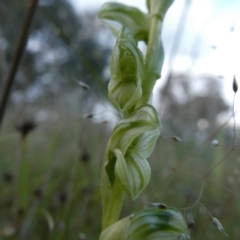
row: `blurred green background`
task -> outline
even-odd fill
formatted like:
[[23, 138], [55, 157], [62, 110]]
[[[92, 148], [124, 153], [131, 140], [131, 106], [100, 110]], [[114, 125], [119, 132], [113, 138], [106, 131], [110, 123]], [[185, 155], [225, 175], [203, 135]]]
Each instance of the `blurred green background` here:
[[[32, 25], [30, 37], [15, 80], [0, 136], [0, 239], [18, 239], [85, 240], [98, 239], [101, 226], [101, 202], [99, 190], [100, 172], [104, 151], [113, 127], [119, 117], [107, 99], [107, 84], [110, 77], [108, 68], [111, 52], [114, 45], [114, 39], [101, 23], [95, 12], [83, 12], [77, 15], [72, 5], [66, 0], [41, 1]], [[127, 199], [122, 212], [123, 217], [149, 206], [146, 202], [159, 202], [181, 209], [188, 207], [195, 203], [199, 197], [204, 180], [203, 176], [208, 173], [200, 200], [210, 213], [220, 221], [231, 239], [240, 239], [239, 221], [240, 217], [239, 193], [240, 181], [240, 164], [238, 126], [234, 130], [236, 136], [235, 143], [236, 149], [228, 154], [232, 147], [233, 131], [233, 117], [225, 125], [221, 117], [225, 113], [231, 116], [232, 106], [227, 104], [221, 94], [221, 83], [218, 77], [210, 75], [192, 76], [189, 71], [184, 73], [171, 71], [162, 89], [156, 90], [155, 104], [159, 112], [162, 124], [162, 134], [149, 161], [152, 169], [151, 183], [136, 201]], [[23, 20], [29, 1], [8, 0], [0, 2], [0, 85], [2, 89], [12, 59]], [[218, 230], [211, 221], [210, 215], [202, 205], [198, 204], [193, 208], [183, 211], [188, 222], [195, 220], [195, 225], [191, 232], [192, 239], [226, 239], [225, 235]], [[210, 144], [216, 138], [220, 144], [216, 148]], [[222, 160], [224, 162], [211, 171], [212, 167]], [[174, 141], [173, 135], [179, 137], [183, 141]], [[195, 88], [196, 84], [201, 85], [200, 91]]]

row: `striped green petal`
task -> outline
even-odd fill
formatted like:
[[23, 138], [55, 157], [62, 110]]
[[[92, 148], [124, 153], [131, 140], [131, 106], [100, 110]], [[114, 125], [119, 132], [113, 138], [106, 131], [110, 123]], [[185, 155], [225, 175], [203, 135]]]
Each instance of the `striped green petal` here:
[[108, 88], [109, 98], [113, 105], [125, 116], [129, 115], [134, 108], [133, 108], [142, 95], [142, 89], [141, 85], [143, 73], [144, 64], [143, 63], [143, 57], [141, 52], [138, 48], [127, 26], [123, 26], [118, 36], [116, 44], [112, 55], [110, 68], [111, 74], [111, 79], [109, 83]]
[[120, 3], [113, 2], [109, 2], [105, 4], [104, 4], [100, 10], [99, 15], [99, 17], [107, 27], [109, 27], [112, 32], [116, 37], [124, 24], [125, 25], [129, 27], [136, 41], [144, 40], [147, 43], [149, 27], [150, 23], [149, 15], [144, 13], [138, 9], [137, 8], [128, 6]]
[[[115, 177], [115, 165], [117, 162], [117, 157], [121, 158], [116, 154], [115, 149], [119, 149], [121, 153], [123, 159], [132, 158], [141, 161], [146, 161], [145, 158], [149, 157], [155, 145], [157, 138], [160, 133], [160, 122], [156, 111], [151, 105], [146, 105], [136, 110], [133, 114], [126, 118], [120, 121], [115, 128], [109, 142], [107, 149], [107, 154], [105, 164], [105, 169], [111, 183], [113, 184]], [[136, 193], [133, 194], [136, 195]]]
[[184, 239], [189, 239], [188, 230], [186, 221], [180, 211], [170, 208], [163, 209], [156, 207], [152, 207], [139, 212], [135, 214], [130, 225], [128, 232], [128, 236], [127, 240], [177, 240], [181, 236], [186, 238]]
[[[135, 148], [139, 150], [149, 139], [151, 146], [147, 145], [151, 149], [154, 147], [156, 139], [155, 135], [160, 135], [160, 123], [159, 119], [158, 114], [153, 106], [149, 105], [146, 105], [139, 108], [132, 113], [129, 117], [119, 121], [115, 128], [111, 137], [109, 143], [108, 147], [110, 151], [118, 147], [122, 152], [124, 156], [128, 148]], [[143, 150], [147, 151], [146, 146]]]
[[132, 155], [128, 155], [124, 157], [119, 149], [115, 149], [114, 151], [116, 158], [115, 172], [116, 178], [119, 183], [122, 187], [127, 195], [131, 198], [133, 199], [137, 198], [139, 194], [143, 191], [148, 184], [150, 179], [151, 171], [150, 167], [147, 160], [145, 159], [139, 159], [135, 157], [137, 156]]

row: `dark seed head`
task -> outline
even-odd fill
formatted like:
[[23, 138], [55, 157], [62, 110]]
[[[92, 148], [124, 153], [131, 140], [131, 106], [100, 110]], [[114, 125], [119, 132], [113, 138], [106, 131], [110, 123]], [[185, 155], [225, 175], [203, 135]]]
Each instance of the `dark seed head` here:
[[18, 209], [17, 213], [17, 217], [18, 216], [20, 217], [24, 215], [25, 211], [23, 208], [19, 208], [21, 209]]
[[174, 136], [171, 138], [175, 141], [180, 142], [182, 141], [179, 137], [175, 136]]
[[65, 192], [61, 192], [59, 195], [59, 199], [62, 204], [66, 202], [67, 198], [67, 193]]
[[32, 120], [26, 120], [16, 126], [16, 128], [20, 133], [22, 137], [23, 138], [24, 138], [32, 131], [37, 127], [37, 124]]
[[7, 172], [3, 173], [3, 181], [7, 182], [11, 182], [13, 180], [13, 176], [11, 172]]
[[12, 200], [8, 200], [4, 202], [2, 206], [6, 208], [9, 208], [13, 206], [13, 201]]
[[85, 163], [89, 162], [90, 158], [90, 154], [87, 152], [83, 152], [80, 156], [80, 161], [84, 163]]
[[238, 85], [234, 74], [233, 83], [233, 91], [236, 93], [238, 90]]
[[93, 114], [89, 114], [84, 117], [86, 118], [93, 118]]
[[34, 195], [36, 198], [40, 198], [39, 199], [43, 197], [43, 193], [41, 188], [37, 188], [34, 192]]
[[167, 205], [162, 203], [161, 203], [157, 206], [161, 209], [166, 209], [167, 207]]
[[193, 219], [190, 223], [189, 221], [188, 228], [190, 230], [192, 230], [193, 229], [195, 224], [194, 220]]

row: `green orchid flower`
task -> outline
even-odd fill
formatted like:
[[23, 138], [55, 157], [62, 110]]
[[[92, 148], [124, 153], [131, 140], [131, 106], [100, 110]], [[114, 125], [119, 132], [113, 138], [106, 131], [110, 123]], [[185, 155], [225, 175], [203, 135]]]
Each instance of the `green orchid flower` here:
[[105, 168], [111, 183], [117, 180], [127, 195], [133, 199], [135, 199], [143, 190], [148, 184], [150, 177], [150, 168], [146, 159], [149, 157], [155, 145], [157, 139], [160, 133], [160, 122], [156, 110], [150, 105], [146, 105], [136, 110], [127, 118], [120, 121], [115, 128], [109, 142], [107, 149], [107, 159], [105, 163]]
[[111, 61], [110, 69], [111, 73], [111, 79], [108, 86], [109, 98], [115, 107], [125, 116], [129, 115], [134, 109], [134, 107], [142, 95], [142, 88], [141, 84], [142, 80], [144, 66], [142, 53], [138, 48], [128, 27], [124, 26], [119, 33], [119, 34], [114, 50]]

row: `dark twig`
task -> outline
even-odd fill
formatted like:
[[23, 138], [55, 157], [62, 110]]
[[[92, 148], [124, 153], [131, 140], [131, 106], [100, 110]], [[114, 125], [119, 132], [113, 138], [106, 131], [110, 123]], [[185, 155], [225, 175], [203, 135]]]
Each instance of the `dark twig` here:
[[38, 3], [38, 0], [31, 0], [30, 3], [23, 25], [22, 30], [20, 34], [15, 53], [13, 59], [12, 64], [5, 82], [2, 98], [0, 104], [0, 127], [1, 127], [4, 115], [5, 110], [9, 97], [16, 73], [23, 53], [25, 48], [26, 42], [28, 38], [28, 34], [31, 23]]

